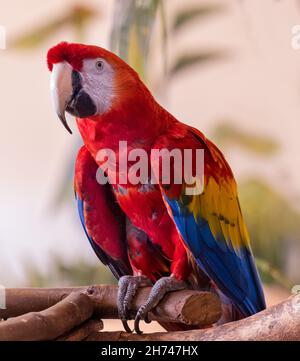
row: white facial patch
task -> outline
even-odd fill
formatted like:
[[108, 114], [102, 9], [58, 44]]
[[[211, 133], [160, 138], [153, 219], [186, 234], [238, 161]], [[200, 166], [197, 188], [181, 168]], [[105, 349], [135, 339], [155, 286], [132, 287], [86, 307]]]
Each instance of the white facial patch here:
[[101, 58], [95, 59], [88, 59], [84, 60], [82, 69], [81, 74], [83, 79], [82, 83], [82, 87], [86, 92], [91, 97], [95, 104], [97, 108], [97, 114], [102, 114], [108, 111], [111, 106], [114, 95], [114, 71], [110, 64], [108, 64], [105, 60]]

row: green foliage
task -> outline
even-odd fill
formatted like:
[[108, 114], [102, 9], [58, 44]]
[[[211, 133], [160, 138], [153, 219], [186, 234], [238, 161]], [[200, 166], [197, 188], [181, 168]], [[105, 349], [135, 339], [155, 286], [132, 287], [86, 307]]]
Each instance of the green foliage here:
[[163, 0], [116, 0], [113, 25], [111, 35], [110, 44], [111, 50], [118, 54], [136, 70], [144, 80], [147, 80], [147, 61], [149, 53], [151, 36], [158, 12], [160, 10], [162, 37], [162, 51], [165, 67], [165, 74], [169, 73], [171, 77], [188, 68], [198, 65], [202, 65], [214, 60], [218, 60], [224, 58], [225, 52], [218, 50], [201, 50], [191, 53], [185, 53], [180, 55], [168, 71], [167, 60], [167, 44], [170, 38], [179, 32], [184, 30], [185, 26], [194, 21], [196, 18], [203, 19], [209, 15], [218, 13], [226, 7], [213, 4], [206, 4], [193, 8], [183, 9], [176, 14], [174, 22], [169, 35], [168, 33], [166, 17]]
[[146, 68], [150, 45], [151, 36], [155, 21], [158, 7], [162, 0], [115, 0], [115, 7], [113, 24], [110, 41], [110, 48], [133, 67], [140, 75], [144, 79], [146, 79]]
[[269, 137], [255, 134], [251, 134], [238, 128], [234, 125], [228, 122], [224, 122], [216, 127], [213, 132], [213, 137], [218, 144], [223, 148], [234, 145], [237, 145], [249, 151], [258, 155], [262, 155], [267, 156], [273, 155], [278, 152], [280, 147], [278, 143]]
[[57, 18], [51, 19], [40, 26], [23, 34], [18, 36], [10, 41], [10, 48], [23, 49], [27, 49], [29, 50], [37, 47], [47, 40], [64, 27], [67, 26], [71, 26], [75, 30], [77, 39], [82, 39], [83, 37], [85, 27], [88, 22], [97, 14], [96, 10], [86, 6], [81, 5], [77, 5], [69, 9], [66, 14], [60, 15]]
[[[286, 199], [278, 192], [261, 180], [256, 179], [252, 179], [241, 184], [239, 188], [239, 193], [241, 205], [249, 231], [255, 255], [281, 271], [284, 271], [285, 252], [288, 242], [293, 241], [300, 241], [300, 215], [294, 210]], [[265, 271], [268, 269], [265, 266]]]
[[273, 266], [268, 262], [263, 259], [256, 257], [255, 259], [257, 267], [259, 271], [263, 281], [266, 283], [274, 282], [290, 291], [293, 287], [293, 283], [277, 268]]
[[[198, 23], [211, 16], [224, 11], [227, 7], [223, 5], [207, 3], [208, 4], [202, 4], [197, 6], [184, 8], [178, 12], [175, 16], [171, 30], [171, 36], [173, 37], [184, 31], [187, 26], [195, 23], [195, 20], [199, 20]], [[202, 49], [197, 50], [193, 50], [186, 53], [180, 54], [172, 66], [169, 73], [170, 77], [176, 76], [184, 70], [192, 68], [196, 66], [205, 65], [213, 61], [224, 59], [228, 55], [228, 51], [218, 49], [208, 50]]]

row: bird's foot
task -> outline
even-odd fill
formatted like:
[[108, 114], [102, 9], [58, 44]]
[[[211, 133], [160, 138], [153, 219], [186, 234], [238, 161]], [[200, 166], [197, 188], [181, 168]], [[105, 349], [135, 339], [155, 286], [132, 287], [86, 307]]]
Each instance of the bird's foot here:
[[135, 296], [138, 289], [140, 287], [152, 286], [152, 282], [145, 276], [124, 276], [119, 279], [118, 300], [118, 308], [119, 316], [122, 322], [124, 328], [126, 332], [131, 333], [133, 332], [128, 325], [129, 314], [134, 296]]
[[142, 332], [139, 326], [141, 319], [148, 323], [148, 314], [153, 308], [157, 306], [160, 301], [162, 300], [166, 293], [179, 290], [186, 289], [188, 285], [184, 281], [178, 280], [175, 277], [171, 276], [169, 277], [164, 277], [158, 280], [154, 285], [151, 290], [150, 294], [146, 303], [140, 307], [137, 313], [134, 324], [134, 328], [137, 334], [141, 334]]

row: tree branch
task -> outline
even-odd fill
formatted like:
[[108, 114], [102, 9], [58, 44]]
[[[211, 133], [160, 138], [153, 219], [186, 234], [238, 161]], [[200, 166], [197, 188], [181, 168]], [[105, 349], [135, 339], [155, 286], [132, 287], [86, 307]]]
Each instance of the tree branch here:
[[300, 294], [286, 300], [282, 303], [269, 308], [248, 318], [223, 325], [203, 330], [195, 330], [180, 332], [156, 333], [140, 335], [130, 335], [123, 332], [102, 332], [99, 334], [91, 334], [87, 339], [93, 341], [121, 341], [119, 340], [133, 341], [221, 341], [300, 341]]
[[[18, 316], [31, 311], [39, 312], [52, 306], [62, 300], [72, 292], [76, 291], [87, 292], [93, 302], [94, 312], [97, 317], [103, 319], [118, 319], [117, 300], [118, 286], [100, 285], [98, 286], [71, 288], [45, 288], [41, 289], [37, 288], [11, 289], [6, 289], [6, 310], [0, 310], [0, 317], [5, 319]], [[161, 302], [149, 316], [149, 320], [154, 320], [159, 322], [176, 323], [182, 323], [194, 326], [202, 327], [210, 325], [218, 321], [221, 315], [221, 307], [219, 299], [216, 295], [208, 292], [201, 292], [186, 290], [168, 293]], [[133, 302], [131, 318], [134, 318], [137, 310], [147, 301], [151, 288], [147, 287], [139, 290]]]
[[74, 329], [70, 331], [66, 334], [57, 338], [56, 341], [80, 341], [84, 340], [89, 336], [92, 334], [96, 334], [103, 330], [103, 324], [102, 320], [90, 319]]
[[13, 318], [0, 322], [0, 341], [33, 341], [52, 340], [81, 324], [91, 316], [93, 312], [93, 303], [89, 297], [85, 294], [78, 292], [76, 293], [72, 293], [67, 297], [53, 306], [43, 311], [26, 313], [25, 315]]
[[[258, 341], [267, 340], [300, 340], [300, 294], [290, 298], [284, 302], [245, 319], [216, 327], [179, 332], [157, 333], [141, 335], [133, 335], [122, 332], [100, 332], [103, 326], [101, 321], [95, 319], [95, 317], [117, 318], [117, 286], [93, 286], [88, 288], [38, 289], [8, 289], [6, 296], [7, 310], [0, 310], [0, 317], [10, 319], [0, 322], [0, 340], [76, 340], [107, 341], [127, 340], [132, 341], [170, 341], [181, 340], [192, 341], [225, 340], [254, 340]], [[169, 293], [150, 316], [154, 320], [189, 324], [195, 326], [211, 324], [219, 318], [221, 311], [218, 297], [208, 292], [179, 291]], [[134, 311], [147, 300], [150, 288], [139, 290], [134, 302]]]

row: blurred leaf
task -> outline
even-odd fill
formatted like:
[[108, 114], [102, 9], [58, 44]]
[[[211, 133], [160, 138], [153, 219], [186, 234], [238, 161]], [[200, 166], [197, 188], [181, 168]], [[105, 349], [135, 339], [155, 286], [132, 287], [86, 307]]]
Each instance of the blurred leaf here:
[[291, 290], [293, 286], [293, 283], [278, 269], [274, 267], [268, 262], [260, 258], [255, 257], [255, 259], [257, 267], [263, 280], [266, 281], [266, 278], [270, 278], [272, 282], [273, 281], [279, 285], [280, 285], [288, 290]]
[[222, 4], [202, 4], [204, 5], [193, 7], [191, 7], [184, 9], [177, 14], [176, 14], [174, 22], [172, 28], [173, 31], [176, 32], [180, 30], [185, 26], [189, 24], [193, 21], [197, 19], [199, 19], [199, 20], [208, 16], [214, 15], [218, 13], [222, 12], [227, 8]]
[[244, 148], [248, 151], [261, 155], [268, 156], [273, 155], [278, 152], [280, 147], [278, 143], [269, 137], [265, 136], [250, 134], [248, 132], [238, 129], [235, 125], [228, 123], [222, 123], [215, 128], [213, 132], [213, 136], [216, 142], [223, 147], [223, 148], [227, 146], [238, 145]]
[[215, 61], [219, 60], [225, 57], [226, 54], [225, 51], [203, 51], [198, 53], [192, 54], [188, 54], [180, 56], [179, 58], [173, 66], [170, 72], [170, 76], [174, 76], [183, 71], [197, 65], [203, 65], [209, 63], [207, 62]]
[[145, 69], [144, 58], [141, 47], [139, 46], [137, 33], [136, 26], [133, 26], [130, 32], [129, 37], [128, 59], [128, 63], [137, 71], [142, 79], [146, 79]]
[[65, 15], [61, 15], [55, 19], [49, 21], [45, 24], [17, 37], [10, 42], [10, 47], [20, 49], [30, 49], [35, 48], [39, 46], [63, 27], [68, 26], [72, 26], [76, 32], [77, 38], [82, 38], [84, 29], [88, 21], [96, 15], [97, 15], [97, 11], [89, 7], [81, 5], [77, 5], [70, 9]]
[[239, 185], [239, 192], [241, 205], [249, 231], [254, 251], [255, 256], [264, 260], [280, 270], [284, 271], [286, 252], [288, 244], [300, 243], [300, 216], [292, 207], [282, 194], [276, 191], [270, 186], [263, 181], [258, 179], [252, 179]]
[[116, 0], [115, 5], [113, 24], [110, 41], [110, 46], [111, 50], [118, 54], [121, 58], [127, 62], [137, 70], [141, 76], [141, 77], [145, 79], [146, 68], [149, 51], [151, 37], [156, 17], [158, 6], [162, 0]]
[[111, 50], [119, 55], [124, 61], [128, 61], [129, 36], [131, 26], [133, 21], [134, 16], [135, 0], [115, 0], [115, 6], [113, 19], [113, 23], [110, 38], [110, 46]]
[[167, 53], [169, 36], [168, 35], [167, 22], [167, 18], [165, 10], [164, 1], [162, 0], [160, 1], [159, 2], [159, 11], [161, 23], [162, 41], [162, 52], [164, 67], [164, 74], [167, 75], [168, 69], [168, 57]]

